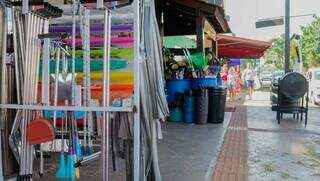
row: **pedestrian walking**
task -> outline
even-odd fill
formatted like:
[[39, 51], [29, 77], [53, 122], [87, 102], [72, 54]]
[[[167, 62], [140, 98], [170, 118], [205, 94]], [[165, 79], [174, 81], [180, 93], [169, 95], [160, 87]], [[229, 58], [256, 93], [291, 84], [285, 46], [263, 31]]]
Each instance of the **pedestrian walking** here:
[[222, 85], [225, 87], [227, 87], [228, 73], [228, 68], [225, 64], [222, 68], [221, 75]]
[[228, 72], [227, 79], [227, 83], [230, 97], [230, 101], [234, 101], [234, 100], [236, 96], [236, 83], [237, 75], [235, 71], [234, 67], [230, 67]]
[[237, 75], [236, 79], [235, 92], [236, 96], [235, 94], [236, 99], [240, 100], [241, 96], [240, 98], [240, 94], [242, 86], [242, 81], [240, 73], [236, 71], [236, 77]]
[[254, 91], [254, 86], [255, 82], [256, 74], [250, 63], [248, 63], [246, 69], [243, 71], [242, 78], [243, 79], [245, 84], [248, 89], [248, 93], [249, 99], [250, 100], [252, 99], [253, 89]]

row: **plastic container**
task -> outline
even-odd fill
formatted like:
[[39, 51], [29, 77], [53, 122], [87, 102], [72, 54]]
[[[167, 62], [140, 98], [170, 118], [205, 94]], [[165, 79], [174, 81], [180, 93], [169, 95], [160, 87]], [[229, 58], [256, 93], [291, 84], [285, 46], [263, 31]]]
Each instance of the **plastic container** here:
[[190, 89], [191, 87], [191, 81], [187, 79], [176, 79], [172, 80], [167, 80], [166, 82], [167, 96], [168, 94], [167, 100], [170, 105], [173, 101], [174, 102], [176, 95], [176, 93], [181, 93], [183, 94], [185, 90]]
[[49, 121], [43, 118], [43, 117], [38, 116], [33, 120], [31, 121], [26, 130], [26, 135], [28, 142], [29, 143], [33, 145], [51, 141], [54, 139], [55, 133], [54, 129]]
[[215, 78], [194, 78], [193, 80], [192, 78], [192, 82], [191, 85], [192, 89], [202, 89], [208, 87], [213, 87], [217, 86], [217, 79]]
[[[44, 111], [43, 113], [45, 118], [53, 118], [54, 114], [54, 111]], [[77, 111], [75, 113], [75, 118], [78, 119], [84, 119], [85, 112]], [[59, 118], [63, 118], [64, 114], [63, 112], [65, 111], [56, 111], [56, 117]]]
[[208, 90], [206, 89], [197, 89], [199, 90], [195, 90], [194, 97], [195, 95], [195, 105], [194, 103], [195, 108], [194, 111], [195, 109], [194, 115], [195, 119], [195, 123], [198, 124], [205, 124], [207, 123], [208, 113]]
[[183, 121], [188, 124], [194, 123], [194, 106], [195, 102], [193, 94], [193, 92], [190, 88], [189, 90], [186, 90], [184, 95], [184, 99], [183, 114]]
[[227, 92], [226, 88], [220, 87], [217, 87], [213, 88], [208, 88], [209, 101], [208, 104], [208, 117], [207, 122], [210, 123], [223, 123], [224, 119], [225, 112], [226, 96]]
[[178, 107], [174, 108], [173, 107], [170, 111], [170, 115], [169, 120], [171, 122], [183, 122], [183, 115], [182, 108]]

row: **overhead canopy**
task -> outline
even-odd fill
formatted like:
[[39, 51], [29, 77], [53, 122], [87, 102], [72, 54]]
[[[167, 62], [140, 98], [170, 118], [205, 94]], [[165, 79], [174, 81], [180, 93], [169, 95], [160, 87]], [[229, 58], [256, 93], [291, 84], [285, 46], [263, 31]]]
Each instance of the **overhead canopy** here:
[[224, 35], [217, 35], [218, 51], [218, 56], [220, 57], [233, 58], [259, 58], [263, 56], [266, 50], [272, 46], [273, 45], [269, 42], [262, 41], [249, 39], [230, 36]]
[[211, 24], [217, 33], [227, 33], [231, 32], [227, 22], [224, 17], [225, 17], [224, 10], [222, 7], [205, 2], [201, 0], [157, 0], [156, 4], [157, 18], [160, 25], [161, 16], [163, 15], [164, 25], [164, 36], [185, 35], [196, 35], [196, 25], [197, 17], [201, 16], [205, 17], [207, 21]]

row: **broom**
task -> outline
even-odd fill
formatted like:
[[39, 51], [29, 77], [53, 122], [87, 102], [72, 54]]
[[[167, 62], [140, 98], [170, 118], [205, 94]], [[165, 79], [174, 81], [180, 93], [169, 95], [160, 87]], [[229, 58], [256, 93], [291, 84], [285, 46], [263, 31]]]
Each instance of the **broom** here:
[[[58, 170], [56, 174], [56, 178], [60, 179], [64, 180], [62, 179], [66, 179], [68, 178], [67, 175], [67, 171], [65, 158], [64, 147], [64, 137], [63, 133], [64, 129], [64, 124], [62, 121], [61, 134], [61, 148], [60, 161], [60, 165]], [[66, 117], [65, 115], [64, 118]]]
[[[73, 149], [74, 165], [79, 165], [78, 163], [78, 159], [82, 158], [81, 157], [81, 150], [78, 136], [77, 131], [75, 115], [74, 111], [72, 115], [72, 119], [73, 117], [72, 121], [73, 125], [72, 124], [73, 128], [72, 133], [73, 141], [73, 145], [75, 149], [74, 151]], [[76, 167], [75, 168], [75, 174], [76, 178], [79, 178], [80, 176], [79, 166], [78, 166]]]
[[78, 138], [77, 123], [76, 116], [74, 115], [75, 113], [73, 115], [74, 130], [73, 135], [74, 133], [74, 142], [75, 152], [79, 160], [82, 158], [82, 153], [80, 143], [79, 136]]
[[69, 119], [70, 117], [69, 112], [67, 112], [68, 121], [70, 121], [69, 140], [69, 149], [67, 159], [67, 179], [72, 180], [74, 180], [76, 175], [75, 174], [75, 168], [74, 159], [73, 152], [74, 154], [73, 143], [73, 137], [72, 139], [73, 135], [72, 130], [73, 128], [71, 119]]

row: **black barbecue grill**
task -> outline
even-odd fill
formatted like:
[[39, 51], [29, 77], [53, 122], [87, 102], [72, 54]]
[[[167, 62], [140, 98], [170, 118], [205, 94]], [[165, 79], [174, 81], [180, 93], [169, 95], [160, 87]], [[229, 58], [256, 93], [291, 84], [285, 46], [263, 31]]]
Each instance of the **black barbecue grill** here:
[[278, 98], [277, 105], [272, 108], [277, 111], [277, 120], [280, 125], [280, 121], [283, 117], [283, 114], [293, 114], [293, 117], [302, 121], [304, 115], [305, 119], [305, 126], [307, 125], [308, 111], [308, 104], [309, 98], [308, 91], [309, 87], [307, 79], [301, 74], [295, 72], [291, 72], [286, 74], [281, 78], [279, 80], [278, 85]]

